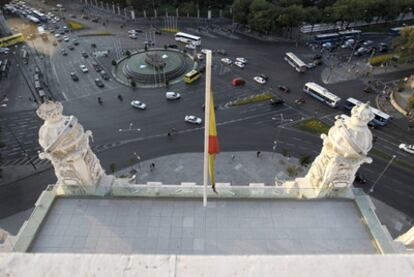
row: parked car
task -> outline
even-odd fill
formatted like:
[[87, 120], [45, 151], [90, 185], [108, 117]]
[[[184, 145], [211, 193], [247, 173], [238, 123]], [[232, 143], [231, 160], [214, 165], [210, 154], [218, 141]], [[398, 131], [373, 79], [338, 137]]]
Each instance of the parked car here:
[[69, 45], [68, 48], [69, 50], [73, 51], [74, 50], [74, 46], [73, 45]]
[[95, 80], [95, 84], [99, 87], [104, 87], [104, 84], [101, 79], [97, 78]]
[[241, 78], [236, 78], [232, 80], [232, 85], [235, 86], [241, 86], [245, 84], [245, 80]]
[[222, 62], [228, 65], [232, 64], [232, 60], [228, 58], [222, 58], [221, 61]]
[[195, 115], [186, 115], [184, 121], [193, 124], [201, 124], [203, 120], [202, 119], [202, 118], [194, 116]]
[[357, 56], [361, 56], [366, 54], [370, 51], [368, 49], [364, 47], [361, 47], [356, 50], [358, 51], [355, 51], [354, 55]]
[[133, 100], [132, 102], [131, 100], [131, 106], [134, 108], [143, 110], [146, 109], [146, 104], [142, 102], [137, 100]]
[[63, 39], [65, 42], [69, 42], [70, 39], [68, 38], [70, 37], [64, 36]]
[[66, 50], [62, 48], [61, 50], [60, 50], [63, 56], [66, 56], [68, 54]]
[[175, 100], [180, 99], [181, 96], [180, 93], [178, 93], [170, 91], [171, 92], [166, 92], [166, 99], [171, 100]]
[[287, 93], [291, 92], [290, 91], [290, 90], [287, 86], [281, 85], [278, 86], [278, 87], [280, 91]]
[[373, 43], [373, 41], [372, 40], [369, 40], [365, 41], [361, 44], [366, 47], [372, 45]]
[[244, 68], [245, 66], [245, 64], [239, 61], [234, 62], [235, 65], [240, 68]]
[[74, 38], [73, 43], [75, 46], [79, 45], [79, 42], [75, 39]]
[[414, 154], [414, 145], [412, 144], [410, 145], [408, 144], [403, 143], [399, 145], [399, 149], [400, 149], [408, 153], [413, 154]]
[[129, 34], [129, 38], [134, 39], [138, 39], [138, 35], [134, 33], [135, 34]]
[[246, 59], [242, 57], [236, 57], [236, 59], [235, 60], [244, 64], [248, 63], [247, 62], [247, 59]]
[[88, 72], [88, 68], [86, 67], [87, 66], [82, 64], [81, 63], [80, 68], [83, 73], [87, 73]]
[[88, 54], [85, 52], [81, 52], [82, 57], [84, 58], [88, 58]]
[[71, 72], [70, 75], [73, 81], [78, 81], [79, 79], [75, 72]]
[[267, 75], [263, 74], [259, 74], [258, 76], [262, 78], [267, 81], [268, 81], [269, 77]]

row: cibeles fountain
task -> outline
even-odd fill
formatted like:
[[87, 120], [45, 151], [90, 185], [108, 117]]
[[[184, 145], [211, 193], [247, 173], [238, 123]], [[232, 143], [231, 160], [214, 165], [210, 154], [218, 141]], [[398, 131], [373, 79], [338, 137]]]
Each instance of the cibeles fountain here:
[[321, 153], [316, 158], [312, 164], [307, 174], [304, 178], [297, 178], [293, 181], [288, 181], [284, 185], [288, 193], [295, 194], [299, 197], [308, 198], [319, 198], [328, 196], [339, 191], [343, 191], [352, 186], [357, 171], [363, 163], [371, 163], [372, 159], [366, 156], [372, 147], [372, 134], [367, 124], [375, 117], [368, 104], [356, 105], [352, 110], [350, 117], [345, 115], [337, 116], [334, 126], [330, 128], [328, 134], [322, 134], [323, 146]]
[[57, 184], [68, 185], [87, 186], [110, 185], [115, 177], [106, 175], [98, 159], [92, 151], [89, 144], [89, 139], [92, 138], [92, 131], [85, 131], [75, 116], [66, 116], [62, 115], [63, 109], [61, 102], [45, 101], [37, 110], [37, 114], [44, 122], [39, 131], [39, 143], [43, 149], [39, 154], [40, 159], [48, 159], [53, 165], [57, 179]]
[[[316, 158], [305, 177], [286, 182], [282, 185], [285, 189], [285, 193], [297, 198], [321, 198], [329, 196], [332, 192], [344, 191], [352, 186], [357, 171], [363, 163], [371, 163], [372, 159], [366, 155], [372, 147], [372, 135], [367, 124], [375, 117], [367, 104], [356, 105], [352, 110], [350, 117], [343, 115], [337, 117], [334, 126], [329, 129], [328, 135], [322, 134], [323, 144], [322, 151]], [[92, 186], [111, 186], [114, 182], [114, 176], [106, 175], [98, 159], [92, 151], [89, 142], [93, 132], [84, 130], [75, 116], [63, 116], [63, 106], [60, 102], [47, 101], [40, 106], [37, 111], [38, 116], [45, 121], [39, 132], [39, 142], [43, 149], [39, 154], [40, 158], [50, 160], [55, 170], [59, 185]], [[126, 184], [120, 181], [114, 183]]]

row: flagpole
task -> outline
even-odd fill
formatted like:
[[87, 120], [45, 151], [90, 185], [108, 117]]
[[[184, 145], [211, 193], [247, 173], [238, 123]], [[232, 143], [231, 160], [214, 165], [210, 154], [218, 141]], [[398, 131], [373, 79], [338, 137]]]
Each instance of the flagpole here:
[[204, 184], [203, 193], [203, 206], [206, 207], [207, 205], [207, 198], [208, 176], [209, 165], [208, 161], [209, 135], [210, 103], [211, 81], [211, 73], [212, 55], [211, 50], [206, 50], [206, 70], [205, 81], [206, 79], [205, 88], [205, 113], [204, 120], [205, 124], [204, 133], [204, 165], [203, 186]]

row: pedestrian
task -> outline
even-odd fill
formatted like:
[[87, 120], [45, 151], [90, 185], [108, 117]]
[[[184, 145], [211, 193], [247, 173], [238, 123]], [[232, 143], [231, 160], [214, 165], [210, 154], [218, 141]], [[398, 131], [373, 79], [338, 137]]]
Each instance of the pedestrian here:
[[257, 153], [257, 157], [259, 157], [261, 153], [261, 151], [257, 151], [256, 155]]

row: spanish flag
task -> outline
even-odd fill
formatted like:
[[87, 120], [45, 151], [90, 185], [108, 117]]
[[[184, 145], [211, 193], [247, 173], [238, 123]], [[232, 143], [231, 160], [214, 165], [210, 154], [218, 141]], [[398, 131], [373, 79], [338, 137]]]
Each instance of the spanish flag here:
[[208, 152], [209, 156], [209, 176], [211, 185], [214, 192], [216, 193], [215, 184], [214, 167], [214, 163], [216, 155], [220, 152], [217, 134], [216, 122], [215, 117], [215, 111], [214, 106], [213, 95], [211, 91], [210, 93], [210, 101], [209, 122]]

